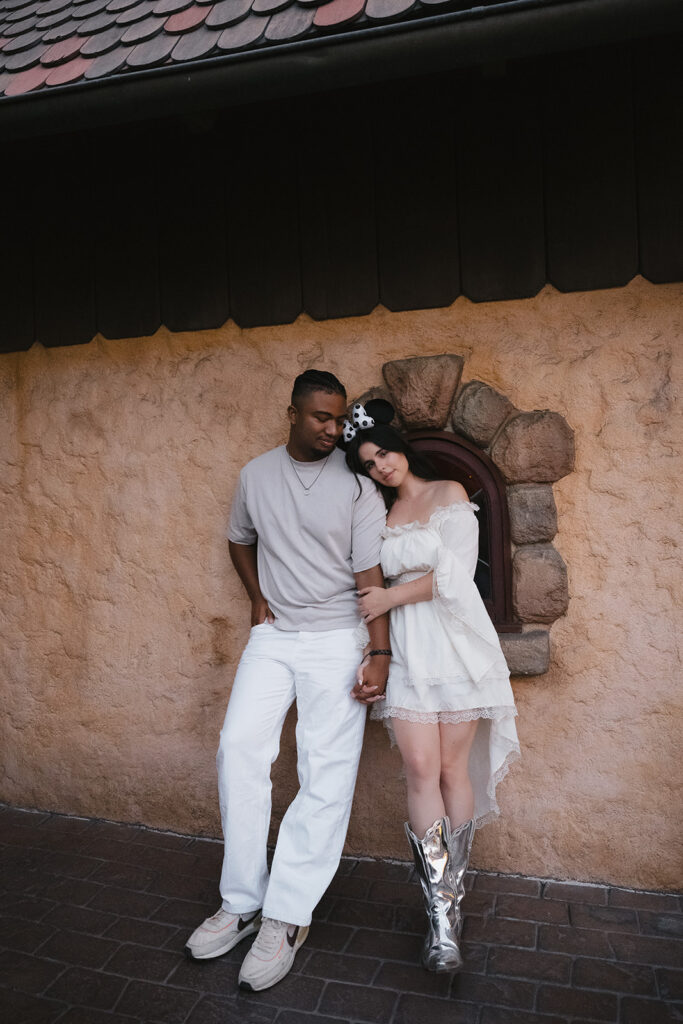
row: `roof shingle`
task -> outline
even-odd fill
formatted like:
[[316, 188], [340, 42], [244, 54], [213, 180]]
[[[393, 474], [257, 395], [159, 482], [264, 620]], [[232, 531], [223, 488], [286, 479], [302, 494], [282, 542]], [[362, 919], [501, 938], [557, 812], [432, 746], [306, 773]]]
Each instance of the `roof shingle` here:
[[73, 36], [64, 40], [55, 43], [46, 50], [39, 59], [41, 63], [47, 66], [57, 65], [67, 60], [80, 52], [83, 41], [79, 36]]
[[313, 8], [306, 8], [300, 5], [292, 5], [272, 15], [265, 33], [266, 39], [275, 42], [279, 42], [301, 38], [307, 33], [313, 22], [315, 12]]
[[[417, 0], [0, 0], [0, 96], [10, 97], [27, 91], [66, 85], [84, 78], [88, 81], [142, 68], [202, 60], [257, 48], [321, 36], [355, 27], [376, 25], [426, 12]], [[49, 70], [68, 66], [69, 70], [54, 75]], [[439, 0], [453, 4], [457, 0]]]
[[209, 12], [206, 19], [206, 24], [211, 28], [226, 27], [244, 19], [250, 11], [252, 6], [252, 0], [220, 0], [220, 2], [216, 3]]
[[81, 24], [79, 21], [70, 18], [51, 28], [43, 33], [43, 41], [47, 44], [67, 38], [77, 32]]
[[[0, 0], [0, 70], [5, 72], [0, 80], [0, 100], [30, 90], [48, 89], [84, 79], [90, 81], [136, 69], [223, 58], [289, 42], [328, 39], [332, 34], [364, 29], [384, 33], [388, 24], [408, 19], [427, 23], [446, 9], [457, 15], [479, 17], [487, 7], [513, 9], [519, 2], [511, 0]], [[83, 69], [76, 79], [63, 74], [42, 74], [41, 68], [59, 67], [73, 61], [71, 72]], [[543, 4], [564, 6], [557, 0], [539, 0]]]
[[105, 30], [114, 24], [116, 20], [116, 16], [114, 12], [108, 12], [100, 12], [87, 19], [79, 26], [78, 33], [82, 35], [91, 34]]
[[38, 88], [44, 83], [50, 72], [50, 69], [40, 64], [38, 64], [25, 71], [10, 76], [4, 90], [5, 95], [10, 96], [20, 95]]
[[87, 39], [83, 43], [80, 51], [83, 56], [98, 56], [111, 50], [118, 45], [126, 30], [126, 26], [114, 26], [103, 32], [98, 33]]
[[172, 36], [160, 34], [137, 45], [127, 59], [128, 66], [136, 68], [151, 67], [163, 63], [170, 54], [177, 40]]
[[85, 72], [84, 77], [88, 80], [95, 79], [109, 75], [113, 75], [123, 67], [132, 53], [133, 47], [117, 47], [116, 49], [105, 52], [95, 57], [89, 69]]
[[5, 34], [10, 36], [3, 48], [5, 53], [12, 53], [27, 49], [31, 45], [41, 40], [41, 34], [39, 30], [32, 30], [25, 31], [20, 34], [12, 34], [11, 30], [8, 26], [5, 30]]
[[136, 22], [128, 26], [121, 39], [122, 43], [127, 44], [132, 44], [142, 42], [152, 38], [160, 32], [165, 23], [165, 18], [156, 17], [152, 15], [144, 20]]
[[182, 33], [191, 29], [202, 23], [206, 18], [209, 11], [207, 7], [194, 4], [181, 11], [175, 13], [168, 17], [165, 23], [164, 28], [167, 33]]
[[20, 71], [28, 68], [39, 62], [43, 47], [41, 44], [28, 49], [23, 49], [17, 52], [11, 52], [5, 48], [3, 55], [3, 61], [5, 70], [12, 72]]
[[332, 0], [324, 4], [316, 10], [314, 21], [315, 26], [319, 28], [330, 28], [343, 25], [359, 17], [365, 6], [365, 0]]
[[80, 79], [93, 62], [89, 59], [78, 56], [56, 68], [51, 69], [46, 81], [47, 85], [62, 85]]
[[203, 24], [194, 30], [180, 36], [171, 54], [173, 61], [182, 62], [200, 59], [211, 54], [217, 46], [220, 32], [207, 29]]
[[250, 46], [261, 38], [268, 24], [268, 19], [251, 14], [247, 18], [234, 25], [228, 27], [221, 33], [218, 43], [219, 49], [224, 51], [241, 50]]

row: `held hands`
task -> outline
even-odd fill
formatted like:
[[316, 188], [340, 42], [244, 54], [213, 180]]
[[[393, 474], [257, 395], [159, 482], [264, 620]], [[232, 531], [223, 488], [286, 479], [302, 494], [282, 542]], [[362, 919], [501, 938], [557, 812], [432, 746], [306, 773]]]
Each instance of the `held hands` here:
[[358, 667], [356, 683], [351, 692], [351, 697], [364, 704], [371, 704], [385, 699], [385, 693], [390, 657], [376, 655], [372, 657], [366, 656]]
[[274, 624], [274, 616], [265, 598], [261, 597], [251, 603], [251, 627], [265, 623]]
[[366, 624], [371, 622], [375, 619], [389, 611], [393, 606], [392, 602], [391, 591], [382, 587], [374, 586], [359, 589], [358, 594], [359, 599], [358, 603], [361, 616], [363, 620]]

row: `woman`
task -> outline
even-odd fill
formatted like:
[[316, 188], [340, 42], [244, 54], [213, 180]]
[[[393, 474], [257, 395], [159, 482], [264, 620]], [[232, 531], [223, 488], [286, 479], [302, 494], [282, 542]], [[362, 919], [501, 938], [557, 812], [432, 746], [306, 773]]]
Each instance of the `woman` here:
[[392, 660], [385, 700], [374, 704], [371, 717], [384, 719], [400, 750], [405, 768], [409, 822], [405, 825], [430, 920], [422, 961], [430, 971], [455, 971], [462, 967], [459, 939], [462, 926], [461, 903], [464, 893], [464, 881], [474, 829], [499, 814], [494, 790], [520, 752], [514, 722], [516, 711], [506, 663], [495, 631], [473, 579], [478, 555], [478, 523], [465, 489], [457, 482], [437, 479], [431, 466], [389, 425], [394, 411], [388, 402], [377, 400], [353, 407], [353, 423], [347, 422], [344, 434], [347, 464], [355, 473], [371, 477], [384, 496], [388, 514], [380, 560], [389, 589], [372, 587], [359, 591], [360, 612], [365, 624], [390, 610]]

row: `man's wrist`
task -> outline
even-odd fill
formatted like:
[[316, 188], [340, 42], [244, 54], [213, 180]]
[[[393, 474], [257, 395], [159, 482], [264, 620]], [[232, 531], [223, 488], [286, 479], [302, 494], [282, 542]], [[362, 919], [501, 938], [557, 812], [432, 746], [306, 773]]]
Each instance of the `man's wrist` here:
[[392, 655], [392, 651], [387, 648], [379, 648], [375, 649], [372, 649], [368, 651], [366, 656], [371, 657], [386, 657], [390, 658]]

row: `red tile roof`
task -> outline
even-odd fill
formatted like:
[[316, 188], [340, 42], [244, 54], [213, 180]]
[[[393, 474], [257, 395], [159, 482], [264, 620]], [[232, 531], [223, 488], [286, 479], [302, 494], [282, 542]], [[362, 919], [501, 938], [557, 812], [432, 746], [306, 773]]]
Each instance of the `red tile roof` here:
[[0, 0], [0, 99], [71, 83], [96, 80], [133, 71], [213, 58], [310, 38], [321, 37], [355, 28], [378, 26], [405, 18], [428, 20], [443, 10], [480, 9], [492, 0], [366, 0], [175, 0]]

